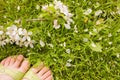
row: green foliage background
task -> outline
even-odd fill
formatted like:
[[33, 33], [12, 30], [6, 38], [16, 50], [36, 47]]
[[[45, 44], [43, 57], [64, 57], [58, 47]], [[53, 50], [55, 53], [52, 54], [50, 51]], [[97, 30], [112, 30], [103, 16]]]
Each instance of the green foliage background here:
[[[8, 44], [4, 47], [0, 47], [0, 60], [8, 56], [22, 54], [30, 60], [33, 65], [39, 59], [43, 61], [47, 65], [50, 67], [54, 75], [55, 80], [101, 80], [99, 79], [106, 80], [119, 80], [120, 78], [120, 58], [116, 56], [119, 54], [120, 56], [120, 32], [117, 30], [120, 30], [120, 15], [116, 14], [112, 15], [111, 12], [113, 11], [117, 11], [117, 7], [119, 6], [120, 8], [120, 1], [118, 0], [62, 0], [62, 2], [68, 6], [70, 11], [74, 14], [73, 20], [75, 21], [75, 25], [76, 25], [78, 29], [78, 33], [74, 33], [74, 25], [70, 26], [73, 27], [69, 30], [66, 29], [62, 26], [60, 29], [56, 30], [53, 27], [52, 21], [55, 20], [50, 16], [46, 16], [44, 19], [46, 20], [36, 21], [31, 21], [31, 19], [37, 19], [42, 13], [41, 9], [42, 5], [47, 4], [48, 4], [54, 1], [50, 0], [0, 0], [0, 25], [6, 27], [11, 26], [9, 25], [15, 24], [33, 32], [32, 39], [34, 39], [37, 43], [34, 44], [34, 48], [33, 49], [24, 47], [20, 47], [15, 45]], [[54, 46], [52, 50], [47, 44], [45, 47], [41, 47], [39, 43], [39, 40], [43, 40], [46, 44], [51, 42]], [[86, 16], [82, 13], [87, 9], [90, 8], [93, 10], [91, 14], [87, 16]], [[98, 17], [94, 17], [94, 12], [98, 10], [102, 10], [104, 12]], [[71, 64], [74, 66], [69, 67], [65, 66], [68, 59], [72, 59], [72, 60]], [[102, 23], [99, 25], [95, 25], [96, 21], [100, 19], [104, 19], [104, 23]], [[96, 44], [98, 44], [97, 49], [90, 46], [93, 41]], [[18, 19], [21, 19], [20, 25], [13, 22]], [[66, 42], [66, 47], [61, 47], [60, 44]], [[71, 53], [70, 54], [66, 53], [66, 49], [70, 49]], [[96, 33], [93, 32], [94, 27], [95, 28], [99, 31]], [[40, 5], [40, 9], [36, 10], [36, 5]], [[84, 38], [88, 38], [88, 42], [84, 42], [83, 40]], [[96, 3], [99, 2], [101, 5], [97, 7]], [[86, 29], [90, 30], [88, 32], [84, 32], [85, 28]], [[113, 37], [108, 37], [108, 36], [111, 32], [112, 36]], [[20, 10], [18, 12], [17, 7], [20, 6]], [[91, 32], [95, 33], [92, 35], [90, 35], [89, 32]], [[89, 21], [85, 22], [85, 20], [87, 17]], [[48, 31], [51, 35], [51, 37], [48, 36]], [[108, 42], [112, 42], [112, 45], [108, 44]], [[99, 38], [102, 37], [101, 41]]]

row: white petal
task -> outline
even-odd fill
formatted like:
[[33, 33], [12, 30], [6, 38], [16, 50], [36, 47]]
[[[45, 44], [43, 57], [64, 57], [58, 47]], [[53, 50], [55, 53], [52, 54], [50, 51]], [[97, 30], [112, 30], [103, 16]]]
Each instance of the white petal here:
[[34, 47], [32, 43], [31, 42], [30, 46], [32, 49]]
[[23, 42], [26, 41], [26, 37], [23, 37], [21, 41]]
[[70, 24], [64, 24], [65, 28], [67, 29], [71, 29]]
[[40, 42], [41, 47], [44, 47], [45, 45], [45, 44], [41, 39]]
[[66, 53], [70, 54], [71, 50], [70, 49], [66, 49]]
[[28, 35], [32, 35], [32, 32], [28, 32]]
[[30, 41], [31, 41], [31, 39], [28, 35], [27, 37], [27, 40]]
[[1, 35], [5, 32], [2, 31], [0, 31], [0, 35]]
[[23, 29], [21, 28], [18, 29], [18, 34], [21, 35], [23, 34]]

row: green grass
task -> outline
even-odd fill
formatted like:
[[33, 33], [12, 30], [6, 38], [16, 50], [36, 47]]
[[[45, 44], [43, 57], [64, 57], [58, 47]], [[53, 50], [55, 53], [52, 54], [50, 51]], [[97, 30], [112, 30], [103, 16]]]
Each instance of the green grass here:
[[[31, 37], [37, 42], [34, 44], [34, 48], [27, 47], [20, 47], [14, 44], [8, 44], [3, 47], [0, 47], [0, 60], [8, 56], [20, 54], [22, 54], [26, 57], [30, 59], [31, 63], [33, 64], [39, 59], [46, 63], [51, 69], [53, 73], [55, 80], [119, 80], [120, 78], [120, 56], [119, 58], [120, 52], [120, 14], [117, 13], [113, 14], [110, 13], [114, 12], [118, 12], [117, 7], [120, 7], [120, 1], [118, 0], [62, 0], [63, 3], [68, 6], [70, 12], [74, 14], [73, 19], [75, 23], [71, 25], [71, 29], [65, 29], [64, 26], [57, 30], [53, 28], [53, 22], [52, 22], [56, 16], [53, 14], [47, 14], [41, 21], [37, 20], [33, 21], [32, 19], [38, 19], [40, 16], [46, 14], [41, 10], [42, 6], [42, 5], [49, 4], [53, 2], [52, 0], [0, 0], [0, 25], [5, 27], [3, 28], [5, 28], [10, 26], [14, 24], [21, 27], [33, 32], [32, 36]], [[93, 12], [88, 15], [84, 15], [83, 12], [89, 8], [93, 9], [92, 10], [92, 11]], [[97, 17], [94, 16], [94, 14], [97, 10], [101, 10], [104, 12]], [[45, 42], [45, 47], [41, 47], [39, 43], [39, 39]], [[67, 67], [66, 64], [70, 58], [72, 61], [69, 63], [73, 66]], [[74, 33], [74, 26], [76, 25], [78, 32], [79, 33]], [[102, 24], [96, 25], [96, 21], [99, 21], [97, 20], [101, 20]], [[22, 21], [19, 23], [14, 23], [14, 21], [19, 19]], [[60, 17], [59, 19], [61, 24], [65, 23], [64, 22]], [[48, 47], [50, 46], [46, 44], [53, 44], [54, 48]], [[66, 49], [70, 49], [70, 54], [66, 53]], [[64, 43], [65, 42], [66, 43], [66, 47], [59, 45]], [[40, 9], [36, 9], [36, 5], [40, 5]], [[20, 10], [16, 10], [18, 6], [20, 6]], [[96, 46], [94, 47], [90, 45], [94, 43]], [[88, 29], [87, 33], [83, 30], [85, 30]], [[50, 35], [52, 36], [48, 36], [48, 33], [52, 34]], [[112, 36], [108, 36], [111, 32]], [[86, 43], [83, 39], [87, 39]], [[97, 31], [97, 32], [93, 30], [94, 29], [98, 30]], [[97, 3], [101, 4], [99, 5], [95, 4]], [[109, 42], [113, 42], [110, 45]], [[92, 32], [91, 36], [90, 32]]]

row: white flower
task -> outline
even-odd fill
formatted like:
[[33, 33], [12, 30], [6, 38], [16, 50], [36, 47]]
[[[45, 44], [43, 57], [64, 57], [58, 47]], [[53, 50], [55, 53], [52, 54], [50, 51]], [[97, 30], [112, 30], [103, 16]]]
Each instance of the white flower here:
[[93, 43], [90, 45], [95, 48], [97, 46], [95, 45], [97, 44]]
[[18, 6], [17, 8], [18, 12], [20, 10], [20, 6]]
[[41, 47], [44, 47], [45, 45], [45, 44], [41, 39], [40, 42]]
[[116, 13], [120, 14], [120, 7], [117, 7], [117, 11], [118, 10]]
[[4, 14], [3, 18], [7, 18], [6, 14], [5, 16]]
[[33, 40], [29, 40], [31, 41], [25, 41], [24, 44], [27, 48], [29, 45], [32, 49], [34, 47], [33, 44], [35, 41]]
[[54, 20], [54, 25], [52, 26], [56, 29], [59, 29], [60, 27], [59, 23], [58, 25], [58, 20]]
[[85, 29], [84, 32], [88, 32], [88, 29]]
[[108, 42], [109, 46], [110, 45], [114, 42]]
[[120, 59], [120, 54], [119, 53], [116, 55], [118, 59], [119, 57]]
[[112, 37], [112, 36], [111, 32], [109, 35], [108, 33], [108, 37]]
[[6, 35], [13, 36], [16, 34], [17, 30], [17, 26], [16, 25], [12, 25], [12, 26], [7, 28], [7, 30]]
[[95, 28], [92, 30], [97, 33], [97, 29]]
[[27, 47], [30, 46], [32, 49], [33, 47], [34, 40], [31, 40], [30, 34], [31, 36], [32, 34], [32, 32], [27, 32], [27, 30], [25, 29], [19, 28], [18, 29], [16, 25], [11, 25], [13, 26], [8, 27], [6, 33], [6, 35], [10, 38], [5, 39], [6, 44], [7, 43], [11, 43], [11, 44], [15, 43], [15, 44], [20, 46], [21, 48], [23, 45]]
[[17, 20], [16, 20], [13, 22], [19, 24], [21, 20], [19, 19]]
[[93, 35], [93, 33], [91, 32], [89, 32], [89, 35]]
[[71, 50], [70, 49], [66, 49], [66, 53], [70, 54]]
[[88, 38], [83, 38], [83, 42], [88, 42]]
[[23, 29], [21, 28], [18, 29], [18, 34], [21, 35], [23, 35]]
[[52, 49], [54, 47], [53, 44], [48, 44], [48, 47], [49, 45]]
[[64, 41], [63, 46], [66, 47], [66, 42], [65, 43]]
[[36, 8], [37, 10], [41, 8], [40, 7], [39, 5], [36, 5]]
[[100, 19], [96, 21], [96, 25], [101, 25], [99, 24], [103, 23], [104, 19]]
[[65, 28], [67, 29], [71, 29], [70, 24], [64, 24]]
[[7, 44], [8, 43], [10, 42], [10, 38], [9, 40], [8, 38], [4, 40]]
[[3, 39], [3, 41], [0, 41], [0, 46], [2, 46], [2, 47], [7, 44], [6, 43]]
[[72, 62], [72, 59], [68, 59], [67, 62], [70, 62], [68, 63]]
[[95, 16], [99, 16], [102, 12], [102, 10], [99, 10], [95, 12]]
[[67, 62], [66, 65], [66, 67], [71, 67], [72, 65], [72, 64]]
[[0, 35], [1, 35], [5, 32], [2, 31], [0, 31]]
[[101, 38], [100, 36], [98, 40], [102, 40], [102, 36]]
[[42, 10], [45, 11], [47, 11], [48, 7], [48, 5], [44, 5], [43, 7], [42, 5]]
[[78, 30], [76, 24], [74, 27], [74, 32], [77, 33], [78, 33]]
[[48, 31], [48, 36], [51, 37], [51, 35]]
[[92, 9], [90, 8], [86, 10], [83, 14], [86, 15], [90, 15], [88, 14], [92, 13]]
[[27, 32], [27, 30], [25, 29], [23, 29], [23, 35], [22, 33], [23, 36], [22, 41], [28, 40], [29, 42], [31, 40], [30, 35], [32, 35], [32, 32]]

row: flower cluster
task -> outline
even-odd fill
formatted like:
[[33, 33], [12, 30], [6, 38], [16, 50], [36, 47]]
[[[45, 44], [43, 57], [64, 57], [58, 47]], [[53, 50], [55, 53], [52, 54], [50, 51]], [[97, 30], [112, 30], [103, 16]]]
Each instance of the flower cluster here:
[[34, 40], [31, 40], [30, 34], [31, 36], [32, 34], [32, 32], [27, 32], [27, 30], [25, 29], [19, 28], [15, 25], [11, 25], [13, 26], [8, 27], [6, 31], [7, 32], [4, 32], [0, 31], [0, 37], [3, 36], [5, 36], [1, 38], [0, 41], [0, 46], [3, 46], [7, 44], [7, 43], [19, 45], [20, 47], [24, 46], [28, 47], [29, 45], [32, 49], [33, 47]]
[[[61, 16], [62, 14], [62, 18], [65, 20], [65, 24], [64, 25], [66, 29], [70, 29], [72, 27], [70, 26], [72, 22], [73, 23], [74, 23], [73, 18], [72, 20], [73, 14], [69, 12], [68, 7], [65, 5], [60, 1], [54, 0], [54, 3], [52, 4], [42, 6], [42, 10], [48, 12], [49, 10], [49, 12], [53, 11], [49, 9], [52, 7], [54, 10], [56, 15], [57, 13], [57, 16]], [[59, 29], [61, 27], [59, 23], [58, 24], [58, 19], [55, 19], [53, 22], [53, 26], [55, 29]]]
[[4, 33], [3, 26], [0, 26], [0, 46], [2, 46], [7, 45], [5, 44], [9, 41], [6, 39], [6, 37]]

